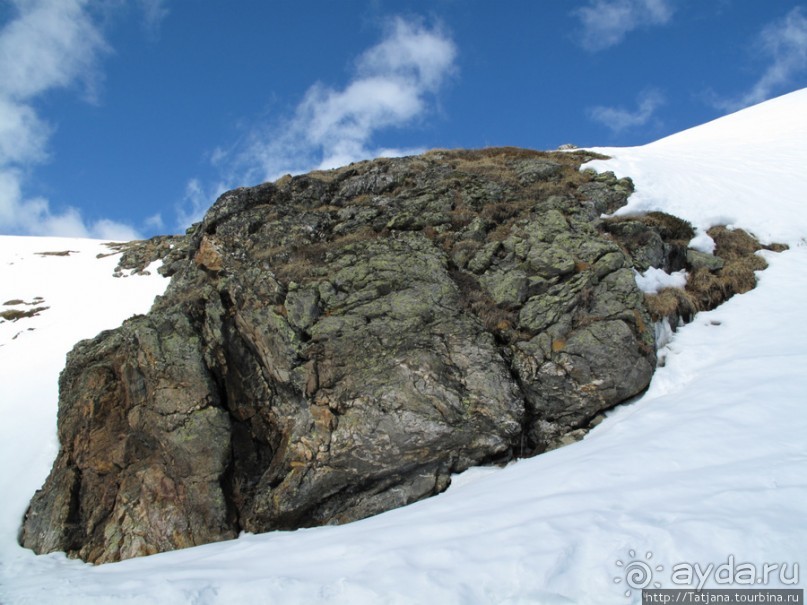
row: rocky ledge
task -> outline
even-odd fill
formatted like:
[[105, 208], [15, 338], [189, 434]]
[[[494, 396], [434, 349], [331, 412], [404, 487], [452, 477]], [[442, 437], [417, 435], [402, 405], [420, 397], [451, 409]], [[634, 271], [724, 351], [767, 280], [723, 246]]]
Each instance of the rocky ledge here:
[[[153, 243], [146, 251], [167, 254], [162, 270], [173, 279], [148, 315], [130, 318], [121, 327], [75, 345], [60, 379], [59, 432], [61, 451], [43, 488], [34, 496], [22, 527], [21, 543], [39, 553], [60, 550], [94, 563], [107, 562], [235, 537], [240, 531], [261, 532], [346, 522], [382, 512], [443, 491], [456, 471], [538, 453], [578, 438], [601, 413], [645, 389], [656, 363], [652, 317], [634, 278], [634, 267], [687, 265], [686, 246], [651, 221], [609, 224], [598, 217], [624, 205], [633, 188], [630, 180], [579, 169], [592, 155], [586, 152], [546, 153], [507, 148], [475, 151], [434, 151], [418, 157], [377, 160], [226, 192], [186, 237]], [[154, 260], [129, 252], [133, 268]]]

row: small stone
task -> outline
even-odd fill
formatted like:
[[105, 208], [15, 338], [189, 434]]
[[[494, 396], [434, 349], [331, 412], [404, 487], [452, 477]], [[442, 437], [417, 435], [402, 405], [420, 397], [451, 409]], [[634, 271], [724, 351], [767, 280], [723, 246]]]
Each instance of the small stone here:
[[310, 327], [314, 324], [319, 314], [319, 293], [317, 289], [311, 288], [305, 289], [297, 289], [289, 292], [286, 298], [285, 305], [287, 310], [289, 323], [295, 327], [303, 331], [308, 331]]
[[717, 271], [723, 268], [726, 262], [721, 258], [714, 255], [691, 249], [687, 249], [686, 256], [687, 263], [692, 270], [695, 270], [703, 268], [712, 272]]
[[492, 297], [496, 304], [511, 307], [517, 306], [521, 304], [526, 300], [529, 289], [529, 283], [526, 273], [519, 271], [514, 271], [510, 272], [497, 272], [484, 275], [481, 280]]
[[199, 247], [194, 257], [196, 264], [206, 269], [213, 271], [220, 271], [224, 265], [219, 246], [210, 237], [204, 236], [201, 241]]

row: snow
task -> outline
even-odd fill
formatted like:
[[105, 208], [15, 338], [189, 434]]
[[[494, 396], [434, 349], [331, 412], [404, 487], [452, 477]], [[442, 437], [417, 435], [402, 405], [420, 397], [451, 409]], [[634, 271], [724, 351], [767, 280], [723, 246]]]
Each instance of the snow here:
[[611, 169], [618, 177], [631, 176], [638, 187], [627, 206], [616, 212], [621, 215], [654, 210], [661, 210], [687, 219], [703, 231], [719, 223], [749, 230], [765, 243], [799, 241], [807, 235], [807, 176], [805, 150], [807, 146], [807, 88], [746, 109], [698, 127], [678, 133], [641, 147], [625, 148], [597, 148], [593, 150], [613, 158], [586, 164], [599, 171]]
[[715, 241], [705, 232], [700, 232], [688, 243], [688, 247], [697, 251], [709, 254], [713, 254], [716, 247]]
[[[673, 589], [672, 566], [682, 563], [719, 566], [734, 557], [737, 562], [788, 564], [786, 575], [768, 585], [788, 587], [794, 571], [801, 588], [807, 552], [807, 322], [802, 321], [807, 293], [807, 211], [804, 206], [807, 153], [807, 91], [800, 91], [644, 147], [608, 151], [616, 159], [595, 165], [634, 177], [637, 187], [628, 211], [663, 209], [692, 221], [701, 231], [722, 217], [770, 241], [787, 241], [792, 249], [779, 254], [763, 252], [771, 267], [758, 274], [760, 286], [681, 327], [661, 352], [666, 359], [644, 396], [615, 410], [581, 442], [496, 470], [478, 468], [459, 478], [446, 494], [345, 526], [242, 536], [236, 540], [95, 567], [55, 554], [36, 556], [16, 544], [15, 533], [28, 500], [47, 474], [55, 452], [56, 376], [71, 343], [143, 310], [166, 283], [157, 277], [111, 278], [115, 259], [95, 260], [98, 242], [0, 238], [0, 299], [43, 297], [51, 308], [38, 317], [0, 325], [0, 485], [4, 498], [0, 514], [0, 603], [100, 604], [157, 603], [206, 605], [238, 603], [438, 604], [611, 604], [639, 602], [639, 590], [627, 586], [625, 572], [630, 561], [652, 562], [653, 580]], [[37, 257], [31, 254], [44, 248], [81, 250], [70, 257]], [[11, 337], [28, 324], [37, 330]], [[713, 575], [704, 585], [716, 587]]]
[[671, 341], [674, 334], [674, 330], [668, 318], [665, 318], [654, 323], [654, 334], [656, 343], [657, 355], [657, 365], [663, 365], [666, 359], [667, 346]]
[[642, 273], [635, 271], [635, 280], [640, 290], [645, 293], [650, 294], [655, 294], [665, 288], [683, 288], [686, 284], [688, 276], [686, 270], [680, 270], [672, 273], [668, 273], [662, 269], [651, 267]]

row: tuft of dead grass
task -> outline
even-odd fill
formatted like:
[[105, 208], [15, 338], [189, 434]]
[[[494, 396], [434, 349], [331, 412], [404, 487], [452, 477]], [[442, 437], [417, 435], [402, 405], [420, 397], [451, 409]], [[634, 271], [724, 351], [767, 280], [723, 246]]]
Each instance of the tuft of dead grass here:
[[712, 273], [707, 269], [697, 269], [690, 274], [687, 285], [687, 289], [697, 300], [699, 310], [708, 310], [716, 307], [736, 294], [741, 294], [752, 290], [756, 284], [755, 271], [767, 268], [767, 264], [762, 258], [753, 256], [727, 261], [725, 266], [718, 272]]
[[523, 209], [519, 203], [500, 201], [484, 206], [480, 214], [481, 217], [491, 222], [498, 224], [502, 224], [506, 223], [511, 219], [519, 215]]
[[707, 231], [708, 235], [715, 241], [715, 249], [714, 254], [726, 260], [733, 260], [751, 255], [763, 248], [761, 244], [752, 236], [742, 229], [729, 229], [724, 226], [716, 226]]
[[522, 333], [516, 329], [518, 322], [517, 313], [513, 310], [497, 305], [482, 287], [475, 275], [456, 268], [449, 269], [449, 274], [461, 293], [461, 299], [466, 310], [480, 319], [487, 331], [491, 332], [501, 343], [511, 343], [521, 340], [529, 339], [530, 335]]
[[47, 256], [64, 257], [68, 256], [74, 253], [78, 253], [78, 251], [72, 250], [66, 250], [62, 251], [47, 251], [34, 253], [43, 257]]
[[[707, 232], [716, 243], [715, 255], [723, 259], [725, 263], [722, 269], [713, 272], [706, 268], [691, 269], [685, 289], [667, 288], [654, 295], [645, 295], [645, 301], [653, 319], [657, 321], [666, 317], [675, 320], [680, 317], [685, 322], [689, 322], [696, 312], [714, 309], [736, 294], [746, 293], [754, 288], [757, 282], [755, 272], [766, 269], [768, 265], [764, 258], [755, 253], [765, 248], [780, 251], [788, 247], [776, 244], [766, 247], [762, 246], [753, 236], [741, 229], [729, 229], [724, 226], [716, 226]], [[669, 227], [675, 227], [674, 234], [687, 235], [685, 227], [679, 228], [665, 218]]]
[[279, 246], [265, 250], [258, 256], [263, 260], [269, 260], [272, 264], [277, 277], [283, 281], [290, 282], [304, 283], [312, 277], [315, 269], [322, 266], [328, 254], [339, 250], [350, 245], [379, 238], [388, 234], [387, 230], [375, 231], [371, 226], [364, 226], [353, 231], [330, 240], [302, 244], [288, 248], [283, 246]]
[[38, 315], [43, 311], [47, 310], [50, 307], [37, 307], [25, 310], [15, 309], [7, 310], [0, 312], [0, 318], [9, 321], [16, 321], [23, 318], [33, 317]]
[[[724, 267], [713, 273], [705, 269], [696, 270], [691, 273], [686, 287], [697, 299], [699, 310], [706, 310], [714, 308], [734, 295], [748, 292], [756, 286], [756, 271], [764, 270], [768, 265], [765, 259], [755, 253], [765, 248], [752, 235], [741, 229], [729, 229], [724, 226], [715, 226], [707, 232], [715, 242], [715, 254], [725, 261]], [[788, 247], [775, 244], [767, 248], [781, 251]]]
[[684, 240], [688, 242], [694, 237], [695, 232], [690, 222], [666, 213], [657, 211], [652, 211], [636, 219], [650, 227], [654, 228], [665, 241], [680, 241]]
[[653, 321], [660, 321], [666, 318], [671, 319], [675, 325], [679, 317], [685, 322], [689, 322], [698, 310], [698, 305], [697, 301], [688, 291], [678, 288], [664, 288], [656, 294], [645, 294], [645, 303]]
[[653, 211], [645, 214], [620, 216], [605, 218], [602, 224], [606, 231], [615, 235], [619, 243], [624, 247], [630, 248], [646, 244], [651, 231], [636, 229], [620, 229], [620, 225], [640, 223], [654, 231], [667, 243], [683, 243], [684, 247], [695, 235], [694, 229], [689, 222], [669, 214], [658, 211]]

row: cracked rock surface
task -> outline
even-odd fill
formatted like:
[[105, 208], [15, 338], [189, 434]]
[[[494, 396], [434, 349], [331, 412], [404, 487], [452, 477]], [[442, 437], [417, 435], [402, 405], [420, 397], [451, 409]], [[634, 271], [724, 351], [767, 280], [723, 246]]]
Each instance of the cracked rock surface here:
[[408, 158], [375, 160], [225, 193], [183, 239], [172, 241], [161, 271], [173, 280], [149, 313], [75, 346], [60, 379], [59, 430], [61, 448], [49, 478], [33, 499], [23, 524], [20, 542], [38, 552], [60, 550], [94, 563], [107, 562], [235, 537], [241, 530], [256, 532], [349, 522], [442, 492], [453, 474], [472, 466], [540, 453], [578, 436], [598, 414], [645, 389], [655, 366], [653, 326], [633, 276], [634, 260], [601, 225], [600, 215], [622, 206], [633, 189], [630, 180], [578, 170], [587, 153], [547, 153], [505, 148], [474, 151], [441, 151]]

